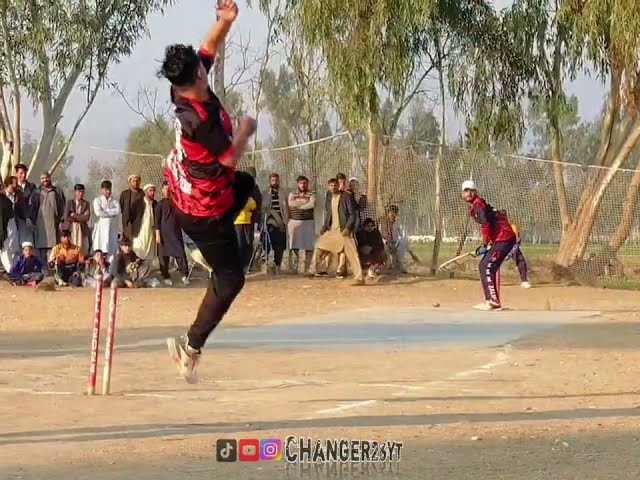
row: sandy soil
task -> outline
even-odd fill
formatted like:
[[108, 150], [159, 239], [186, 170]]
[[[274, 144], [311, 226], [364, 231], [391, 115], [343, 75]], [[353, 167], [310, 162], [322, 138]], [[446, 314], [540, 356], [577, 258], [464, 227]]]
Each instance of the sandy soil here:
[[[111, 396], [87, 398], [83, 393], [88, 367], [88, 354], [40, 358], [0, 357], [0, 479], [88, 479], [337, 478], [570, 479], [639, 478], [640, 472], [638, 433], [640, 426], [637, 381], [638, 349], [638, 293], [570, 287], [546, 286], [527, 290], [505, 286], [502, 294], [512, 310], [596, 310], [604, 313], [595, 322], [567, 325], [499, 347], [404, 348], [374, 347], [339, 350], [220, 350], [208, 353], [201, 368], [202, 381], [190, 387], [178, 379], [165, 351], [116, 352]], [[365, 287], [348, 287], [345, 281], [290, 278], [266, 282], [258, 277], [250, 280], [225, 323], [242, 326], [304, 321], [305, 314], [324, 313], [330, 309], [393, 308], [415, 306], [464, 310], [478, 301], [478, 286], [472, 282], [410, 279]], [[324, 438], [355, 438], [402, 441], [404, 445], [400, 464], [341, 467], [288, 467], [282, 462], [220, 464], [215, 461], [216, 438], [285, 438], [288, 434]], [[7, 298], [0, 315], [0, 335], [8, 336], [26, 332], [51, 332], [55, 337], [85, 329], [88, 343], [93, 297], [90, 291], [46, 292], [0, 287], [0, 296]], [[119, 328], [155, 328], [188, 325], [202, 293], [200, 288], [120, 291]]]

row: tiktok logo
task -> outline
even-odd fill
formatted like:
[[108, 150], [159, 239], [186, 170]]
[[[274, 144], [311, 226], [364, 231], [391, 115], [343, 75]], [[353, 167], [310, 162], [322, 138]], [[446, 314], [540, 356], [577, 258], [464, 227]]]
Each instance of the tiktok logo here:
[[234, 439], [219, 439], [216, 443], [216, 460], [219, 462], [235, 462], [237, 459], [237, 441]]

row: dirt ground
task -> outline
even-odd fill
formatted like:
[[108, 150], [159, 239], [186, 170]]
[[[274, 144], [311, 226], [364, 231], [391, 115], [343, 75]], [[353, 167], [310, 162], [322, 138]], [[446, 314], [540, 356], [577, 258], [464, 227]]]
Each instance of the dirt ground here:
[[[552, 285], [523, 290], [516, 286], [503, 286], [504, 303], [513, 311], [579, 310], [598, 311], [600, 315], [499, 346], [426, 348], [385, 345], [326, 350], [296, 348], [217, 350], [205, 352], [199, 385], [189, 386], [180, 381], [165, 351], [116, 351], [111, 397], [83, 395], [87, 377], [93, 292], [87, 290], [47, 292], [1, 286], [0, 337], [5, 345], [14, 337], [33, 333], [50, 334], [61, 343], [67, 335], [86, 334], [87, 354], [48, 356], [0, 355], [0, 479], [148, 479], [287, 478], [616, 479], [640, 477], [640, 414], [637, 389], [640, 293]], [[261, 276], [251, 278], [225, 322], [228, 327], [305, 322], [305, 318], [332, 310], [386, 308], [392, 318], [394, 309], [417, 307], [463, 311], [479, 301], [479, 286], [474, 282], [411, 278], [355, 288], [346, 281], [286, 277], [266, 282]], [[318, 438], [394, 440], [403, 442], [402, 459], [398, 464], [297, 466], [279, 462], [221, 464], [215, 461], [215, 441], [220, 438], [283, 438], [290, 435]], [[191, 288], [120, 291], [118, 328], [185, 328], [194, 316], [203, 289]]]

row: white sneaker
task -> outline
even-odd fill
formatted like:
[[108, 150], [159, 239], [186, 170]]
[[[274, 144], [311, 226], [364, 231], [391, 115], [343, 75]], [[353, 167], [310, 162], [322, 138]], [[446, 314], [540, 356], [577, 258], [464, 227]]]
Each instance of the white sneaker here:
[[190, 284], [190, 280], [185, 276], [182, 277], [182, 282], [184, 286], [189, 286]]
[[375, 276], [375, 271], [373, 267], [370, 267], [367, 272], [366, 278], [369, 279], [375, 279], [376, 275]]
[[171, 279], [164, 279], [163, 281], [164, 285], [169, 286], [167, 287], [172, 287], [173, 285], [173, 283]]
[[172, 337], [166, 340], [169, 352], [177, 366], [178, 370], [183, 378], [189, 383], [194, 384], [198, 382], [196, 370], [199, 362], [200, 352], [196, 351], [191, 347], [187, 345], [185, 341]]
[[473, 309], [483, 311], [498, 311], [502, 309], [501, 305], [493, 302], [491, 301], [486, 301], [482, 303], [474, 306]]
[[527, 281], [521, 283], [521, 287], [525, 289], [529, 289], [531, 288], [531, 284]]

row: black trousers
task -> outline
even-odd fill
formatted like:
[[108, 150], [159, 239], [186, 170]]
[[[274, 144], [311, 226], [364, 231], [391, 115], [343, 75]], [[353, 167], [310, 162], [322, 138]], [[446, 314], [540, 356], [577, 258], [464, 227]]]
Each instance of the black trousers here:
[[[161, 274], [164, 279], [170, 279], [169, 269], [170, 261], [172, 257], [163, 255], [160, 249], [160, 255], [158, 258], [159, 262], [159, 266]], [[175, 257], [178, 269], [182, 274], [185, 278], [189, 273], [189, 269], [187, 260], [185, 252], [181, 256]]]
[[235, 229], [238, 240], [238, 247], [245, 271], [249, 264], [253, 255], [254, 235], [254, 224], [250, 223], [251, 224], [236, 224]]
[[497, 281], [497, 273], [506, 257], [515, 245], [515, 241], [510, 242], [496, 242], [482, 259], [479, 264], [479, 270], [483, 291], [486, 299], [500, 304], [499, 292], [496, 285]]
[[237, 214], [244, 208], [255, 186], [253, 176], [243, 172], [236, 172], [233, 188], [234, 204], [222, 217], [204, 218], [195, 218], [177, 213], [178, 222], [184, 231], [194, 242], [207, 262], [213, 270], [209, 283], [195, 320], [188, 331], [188, 344], [197, 351], [204, 346], [209, 336], [220, 322], [245, 284], [245, 275], [234, 224]]
[[55, 262], [55, 276], [59, 278], [62, 281], [72, 286], [78, 287], [82, 286], [82, 282], [79, 273], [79, 269], [77, 264], [72, 264], [68, 265], [61, 261]]
[[272, 225], [267, 225], [268, 239], [265, 239], [266, 245], [266, 251], [267, 257], [272, 249], [274, 253], [274, 262], [277, 267], [280, 267], [282, 263], [284, 253], [286, 249], [286, 231], [279, 229]]

